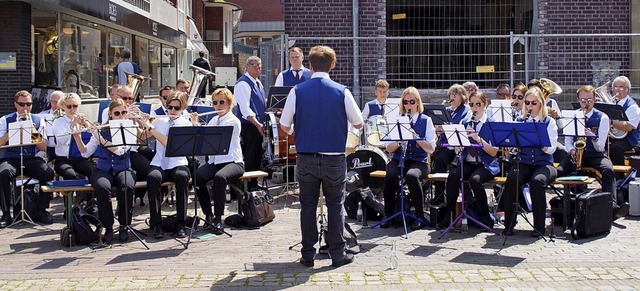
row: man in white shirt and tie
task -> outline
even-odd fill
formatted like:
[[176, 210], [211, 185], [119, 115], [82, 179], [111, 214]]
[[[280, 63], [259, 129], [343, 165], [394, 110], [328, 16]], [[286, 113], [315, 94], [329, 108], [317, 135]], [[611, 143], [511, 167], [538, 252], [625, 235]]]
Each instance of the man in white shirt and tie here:
[[310, 70], [304, 67], [302, 63], [304, 59], [304, 55], [302, 51], [299, 47], [292, 47], [288, 52], [289, 56], [289, 60], [291, 65], [290, 69], [282, 71], [278, 76], [275, 83], [275, 86], [294, 86], [298, 84], [311, 78], [311, 74]]

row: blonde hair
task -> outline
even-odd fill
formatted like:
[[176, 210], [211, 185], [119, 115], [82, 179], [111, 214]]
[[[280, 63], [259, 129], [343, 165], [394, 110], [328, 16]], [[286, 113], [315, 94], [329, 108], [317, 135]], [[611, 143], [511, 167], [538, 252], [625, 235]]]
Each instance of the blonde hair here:
[[167, 105], [171, 103], [173, 101], [178, 101], [180, 104], [180, 110], [184, 110], [187, 106], [187, 101], [188, 97], [186, 93], [181, 91], [173, 90], [167, 99], [166, 103]]
[[460, 95], [462, 99], [462, 104], [466, 104], [468, 100], [469, 97], [465, 87], [459, 84], [454, 84], [448, 89], [447, 96], [454, 94], [455, 95]]
[[81, 98], [75, 93], [65, 93], [58, 101], [58, 107], [63, 108], [63, 106], [67, 100], [72, 100], [79, 105], [81, 105]]
[[218, 88], [220, 89], [216, 89], [211, 95], [212, 100], [213, 102], [213, 96], [217, 95], [221, 95], [227, 100], [225, 100], [229, 105], [231, 109], [234, 107], [234, 101], [235, 103], [234, 97], [231, 91], [227, 88]]
[[[545, 103], [545, 101], [544, 96], [540, 88], [533, 86], [535, 87], [532, 87], [528, 90], [527, 91], [524, 96], [524, 97], [525, 102], [527, 97], [531, 95], [535, 97], [537, 102], [541, 104], [541, 108], [539, 114], [538, 113], [539, 117], [540, 120], [544, 120], [548, 115], [548, 109]], [[527, 114], [527, 110], [523, 110], [522, 120], [526, 119]]]
[[[403, 92], [401, 96], [401, 103], [404, 101], [406, 96], [410, 94], [414, 95], [415, 96], [418, 107], [418, 112], [421, 113], [424, 111], [424, 107], [421, 98], [419, 91], [415, 87], [411, 86], [406, 88]], [[406, 113], [406, 111], [403, 104], [401, 104], [399, 111], [401, 115], [402, 114]]]

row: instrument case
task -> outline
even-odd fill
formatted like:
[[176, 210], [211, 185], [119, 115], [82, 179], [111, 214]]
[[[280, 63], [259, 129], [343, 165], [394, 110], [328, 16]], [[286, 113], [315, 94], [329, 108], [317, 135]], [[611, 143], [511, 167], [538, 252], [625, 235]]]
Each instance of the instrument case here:
[[602, 192], [599, 190], [592, 190], [577, 195], [576, 200], [576, 212], [575, 217], [571, 231], [571, 234], [574, 239], [584, 238], [594, 236], [601, 234], [607, 234], [611, 231], [613, 215], [612, 200], [612, 193], [608, 192]]

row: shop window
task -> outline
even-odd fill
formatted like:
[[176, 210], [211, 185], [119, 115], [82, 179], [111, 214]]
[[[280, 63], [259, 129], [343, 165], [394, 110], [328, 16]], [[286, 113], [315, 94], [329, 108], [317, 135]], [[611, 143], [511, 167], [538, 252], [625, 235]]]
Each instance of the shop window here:
[[175, 48], [167, 47], [163, 47], [161, 57], [161, 64], [162, 70], [161, 68], [162, 79], [164, 84], [175, 84], [177, 78], [176, 74], [177, 70], [177, 56]]
[[95, 28], [71, 22], [64, 21], [62, 25], [61, 33], [58, 37], [58, 44], [60, 51], [59, 55], [60, 59], [58, 66], [61, 72], [58, 76], [58, 82], [64, 91], [78, 93], [81, 98], [98, 98], [102, 90], [101, 77], [103, 66], [103, 59], [101, 53], [101, 31]]

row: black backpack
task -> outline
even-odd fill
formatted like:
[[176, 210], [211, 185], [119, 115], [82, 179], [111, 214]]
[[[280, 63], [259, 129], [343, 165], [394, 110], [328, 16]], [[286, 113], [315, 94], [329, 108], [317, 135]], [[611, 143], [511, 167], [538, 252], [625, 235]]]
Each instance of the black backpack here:
[[63, 246], [69, 247], [75, 245], [88, 245], [98, 240], [102, 229], [101, 223], [97, 217], [87, 212], [83, 207], [77, 205], [72, 208], [70, 222], [71, 220], [71, 230], [64, 229], [61, 233], [61, 242]]

